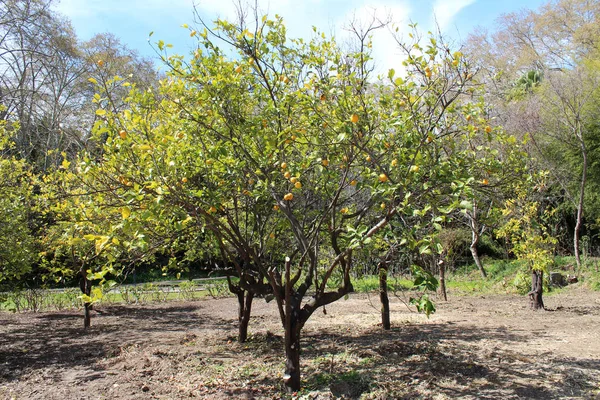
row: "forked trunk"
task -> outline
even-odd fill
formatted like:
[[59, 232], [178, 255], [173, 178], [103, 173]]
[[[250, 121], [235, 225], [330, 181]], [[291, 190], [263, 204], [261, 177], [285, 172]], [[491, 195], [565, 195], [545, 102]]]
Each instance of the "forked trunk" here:
[[241, 290], [237, 293], [238, 301], [238, 340], [240, 344], [246, 342], [248, 335], [248, 328], [251, 312], [251, 308], [254, 295], [251, 291], [245, 291]]
[[535, 310], [544, 309], [543, 298], [542, 299], [543, 289], [543, 271], [535, 270], [532, 273], [532, 286], [531, 290], [528, 294], [530, 298], [531, 307]]
[[381, 310], [382, 326], [385, 331], [391, 329], [389, 299], [388, 295], [387, 282], [388, 272], [387, 263], [381, 262], [379, 269], [379, 290], [381, 305]]

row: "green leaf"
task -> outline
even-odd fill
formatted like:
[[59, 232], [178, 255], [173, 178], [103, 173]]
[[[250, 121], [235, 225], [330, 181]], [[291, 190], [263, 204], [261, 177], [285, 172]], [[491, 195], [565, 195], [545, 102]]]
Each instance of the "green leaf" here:
[[470, 201], [464, 200], [462, 200], [459, 205], [460, 208], [468, 210], [473, 210], [473, 205]]
[[419, 253], [422, 254], [430, 254], [432, 253], [430, 248], [429, 245], [430, 244], [423, 244], [419, 249]]

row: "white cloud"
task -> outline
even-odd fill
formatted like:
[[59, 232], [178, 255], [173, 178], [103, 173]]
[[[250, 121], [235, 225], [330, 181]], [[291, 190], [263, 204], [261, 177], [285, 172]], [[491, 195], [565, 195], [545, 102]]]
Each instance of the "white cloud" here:
[[433, 5], [433, 12], [437, 22], [441, 30], [444, 31], [450, 24], [455, 16], [464, 8], [475, 2], [477, 0], [436, 0]]

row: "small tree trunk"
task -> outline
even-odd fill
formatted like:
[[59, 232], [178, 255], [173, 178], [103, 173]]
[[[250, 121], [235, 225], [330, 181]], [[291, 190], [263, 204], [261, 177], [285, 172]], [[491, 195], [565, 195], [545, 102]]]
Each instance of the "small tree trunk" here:
[[535, 270], [532, 273], [532, 289], [528, 294], [530, 298], [531, 307], [535, 310], [544, 309], [543, 298], [542, 299], [543, 289], [543, 271]]
[[251, 312], [251, 308], [254, 295], [251, 291], [245, 291], [241, 290], [237, 293], [238, 301], [238, 323], [239, 321], [238, 330], [238, 340], [240, 344], [246, 342], [248, 335], [248, 328]]
[[381, 262], [379, 268], [379, 290], [381, 305], [381, 310], [382, 326], [384, 330], [391, 330], [390, 315], [390, 310], [387, 285], [388, 269], [386, 262]]
[[582, 171], [580, 183], [578, 203], [577, 205], [576, 224], [574, 230], [574, 250], [577, 268], [579, 271], [581, 268], [581, 262], [579, 242], [580, 240], [580, 232], [582, 224], [585, 192], [585, 188], [587, 177], [587, 168], [588, 164], [587, 155], [587, 151], [581, 130], [580, 126], [578, 124], [577, 136], [580, 142], [582, 154]]
[[439, 289], [444, 301], [447, 301], [447, 294], [445, 282], [445, 273], [446, 271], [445, 266], [445, 262], [441, 259], [438, 264], [439, 266]]
[[[80, 284], [80, 288], [81, 292], [85, 295], [90, 296], [91, 292], [91, 282], [87, 278], [85, 271], [81, 271]], [[91, 317], [90, 312], [92, 307], [91, 303], [85, 301], [84, 306], [84, 328], [86, 329], [91, 326]]]
[[91, 307], [90, 303], [85, 303], [84, 306], [84, 328], [86, 329], [90, 327], [91, 325], [91, 320], [90, 311]]
[[472, 231], [472, 241], [470, 247], [470, 251], [472, 255], [473, 259], [479, 270], [481, 275], [483, 279], [487, 278], [487, 274], [478, 253], [477, 249], [477, 245], [479, 241], [479, 235], [474, 231]]
[[300, 360], [300, 334], [303, 324], [300, 320], [300, 314], [301, 298], [295, 295], [291, 277], [291, 266], [290, 259], [286, 257], [285, 270], [284, 293], [285, 304], [284, 323], [285, 338], [284, 342], [286, 357], [285, 374], [283, 379], [287, 394], [299, 391], [301, 387]]
[[299, 391], [301, 387], [300, 372], [300, 330], [295, 322], [291, 327], [286, 327], [285, 338], [285, 347], [286, 359], [284, 381], [287, 393], [293, 393]]

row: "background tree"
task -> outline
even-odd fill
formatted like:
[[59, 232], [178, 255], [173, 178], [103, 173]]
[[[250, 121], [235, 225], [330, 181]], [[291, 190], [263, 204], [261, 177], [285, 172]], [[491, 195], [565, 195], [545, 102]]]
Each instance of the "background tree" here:
[[90, 107], [95, 90], [94, 82], [100, 82], [104, 87], [104, 93], [109, 96], [113, 107], [120, 107], [128, 90], [116, 76], [121, 76], [144, 87], [149, 87], [157, 78], [152, 63], [125, 47], [111, 34], [101, 34], [82, 44], [78, 42], [77, 37], [69, 21], [51, 10], [52, 0], [29, 0], [23, 1], [3, 0], [0, 4], [0, 13], [3, 17], [0, 21], [0, 103], [6, 107], [0, 116], [4, 119], [19, 122], [19, 130], [12, 131], [16, 154], [34, 164], [37, 170], [44, 172], [59, 166], [62, 161], [61, 152], [67, 152], [70, 158], [86, 147], [95, 118], [95, 108]]
[[[497, 232], [498, 237], [506, 238], [512, 244], [512, 251], [518, 260], [523, 260], [532, 277], [531, 290], [528, 294], [531, 306], [533, 310], [544, 309], [543, 294], [544, 275], [553, 262], [553, 255], [556, 239], [549, 235], [547, 229], [544, 225], [544, 220], [551, 215], [552, 210], [545, 210], [540, 208], [540, 204], [533, 199], [533, 192], [521, 189], [517, 198], [507, 201], [503, 213], [506, 219], [505, 223]], [[538, 190], [542, 187], [537, 185]]]
[[[482, 31], [470, 37], [468, 47], [481, 69], [480, 79], [488, 84], [486, 95], [494, 103], [499, 123], [516, 136], [524, 138], [531, 134], [532, 140], [528, 147], [531, 155], [537, 159], [536, 168], [550, 170], [552, 179], [549, 183], [560, 198], [562, 192], [567, 202], [565, 209], [574, 210], [569, 229], [573, 231], [573, 252], [579, 267], [580, 263], [579, 237], [584, 223], [583, 210], [591, 205], [585, 205], [585, 188], [588, 181], [587, 168], [591, 162], [585, 139], [591, 137], [585, 133], [596, 118], [591, 113], [592, 98], [598, 89], [594, 70], [587, 67], [597, 58], [599, 6], [594, 2], [571, 0], [563, 0], [549, 3], [537, 10], [503, 16], [500, 20], [500, 28], [492, 34]], [[570, 155], [567, 163], [564, 155]], [[596, 217], [590, 214], [590, 221]]]
[[29, 218], [32, 211], [30, 207], [33, 201], [33, 183], [35, 179], [28, 165], [24, 162], [10, 155], [13, 146], [6, 131], [6, 121], [0, 121], [0, 236], [2, 240], [0, 244], [0, 283], [15, 281], [30, 272], [35, 261], [38, 248], [38, 244], [29, 224]]

